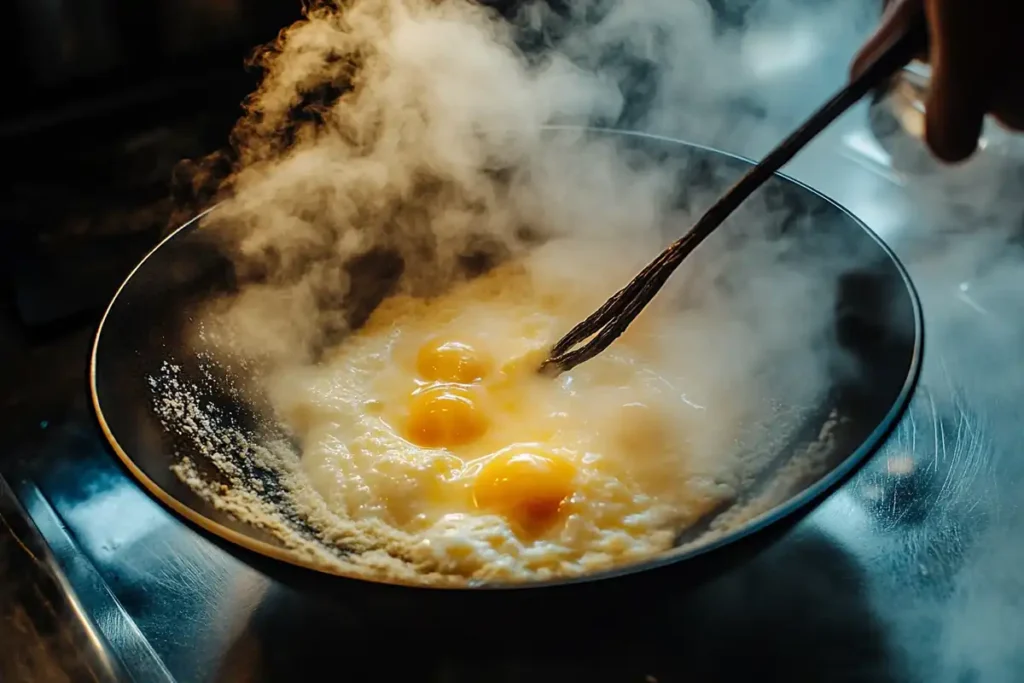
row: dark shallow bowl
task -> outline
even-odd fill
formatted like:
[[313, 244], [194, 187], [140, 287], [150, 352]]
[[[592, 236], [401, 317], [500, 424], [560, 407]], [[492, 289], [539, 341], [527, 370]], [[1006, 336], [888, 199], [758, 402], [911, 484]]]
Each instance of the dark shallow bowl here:
[[[819, 406], [807, 414], [772, 462], [779, 467], [815, 439], [830, 415], [839, 415], [817, 469], [795, 483], [775, 505], [717, 539], [696, 547], [678, 548], [648, 561], [578, 579], [509, 586], [439, 589], [386, 584], [326, 573], [306, 565], [270, 535], [236, 520], [202, 500], [170, 470], [182, 451], [155, 414], [149, 379], [166, 360], [183, 365], [186, 374], [195, 370], [182, 341], [182, 330], [196, 304], [233, 286], [233, 265], [200, 228], [202, 216], [181, 227], [144, 258], [116, 293], [97, 331], [90, 367], [91, 392], [99, 423], [117, 457], [146, 490], [199, 531], [251, 565], [300, 590], [322, 593], [363, 615], [386, 622], [428, 625], [446, 621], [466, 624], [467, 615], [501, 615], [503, 625], [554, 623], [538, 616], [545, 612], [607, 615], [611, 609], [638, 610], [672, 591], [684, 591], [744, 560], [782, 534], [854, 472], [883, 441], [903, 413], [917, 381], [923, 349], [923, 326], [919, 301], [906, 272], [890, 250], [853, 215], [809, 188], [779, 175], [767, 184], [748, 210], [772, 214], [768, 230], [761, 228], [755, 240], [737, 240], [729, 223], [690, 258], [698, 267], [703, 253], [731, 259], [758, 241], [784, 240], [800, 246], [805, 258], [780, 262], [780, 267], [825, 269], [830, 320], [824, 335], [835, 348], [836, 366]], [[682, 142], [633, 133], [594, 130], [586, 132], [627, 149], [637, 163], [671, 167], [677, 175], [675, 204], [692, 215], [749, 167], [750, 161]], [[254, 410], [226, 392], [214, 392], [209, 398], [241, 413]], [[665, 229], [678, 233], [685, 225]]]

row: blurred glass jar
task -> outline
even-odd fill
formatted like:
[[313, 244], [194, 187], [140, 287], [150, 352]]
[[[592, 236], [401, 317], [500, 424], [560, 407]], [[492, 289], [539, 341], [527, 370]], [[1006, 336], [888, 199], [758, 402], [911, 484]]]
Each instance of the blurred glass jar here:
[[[869, 112], [870, 126], [875, 137], [891, 156], [894, 170], [906, 172], [925, 172], [935, 167], [935, 162], [928, 151], [925, 142], [925, 105], [931, 77], [931, 66], [924, 62], [915, 59], [903, 69], [883, 88], [873, 98]], [[990, 118], [986, 118], [973, 163], [984, 157], [1016, 157], [1024, 160], [1024, 154], [1014, 135], [1008, 132]], [[880, 14], [884, 12], [892, 0], [880, 0]]]
[[1007, 230], [1016, 236], [1024, 234], [1024, 136], [1007, 131], [990, 117], [986, 118], [976, 152], [964, 164], [946, 165], [935, 160], [925, 142], [925, 106], [932, 69], [925, 63], [913, 62], [901, 71], [887, 86], [876, 93], [869, 107], [869, 125], [871, 132], [888, 156], [888, 166], [904, 187], [921, 205], [934, 209], [929, 218], [929, 234], [940, 241], [950, 234], [973, 234], [982, 229], [989, 234]]
[[[927, 63], [915, 61], [908, 65], [874, 96], [869, 111], [870, 128], [875, 137], [891, 157], [894, 170], [908, 172], [924, 172], [936, 165], [925, 145], [925, 103], [930, 83], [931, 69]], [[1024, 159], [1020, 142], [1016, 134], [1010, 133], [990, 118], [986, 118], [976, 156], [994, 156]]]

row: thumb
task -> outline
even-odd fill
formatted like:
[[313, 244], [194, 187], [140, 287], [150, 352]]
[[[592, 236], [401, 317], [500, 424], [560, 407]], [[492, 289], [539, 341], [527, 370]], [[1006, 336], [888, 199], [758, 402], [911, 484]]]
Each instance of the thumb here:
[[879, 26], [863, 45], [854, 58], [851, 64], [850, 75], [851, 79], [855, 79], [869, 66], [896, 40], [908, 32], [912, 23], [917, 21], [923, 11], [924, 0], [893, 0], [885, 10]]
[[941, 2], [928, 2], [930, 25], [934, 28], [930, 52], [932, 71], [929, 93], [925, 105], [927, 143], [937, 157], [948, 162], [960, 162], [974, 153], [982, 129], [986, 107], [992, 90], [988, 66], [990, 62], [983, 39], [987, 34], [980, 15], [969, 3]]

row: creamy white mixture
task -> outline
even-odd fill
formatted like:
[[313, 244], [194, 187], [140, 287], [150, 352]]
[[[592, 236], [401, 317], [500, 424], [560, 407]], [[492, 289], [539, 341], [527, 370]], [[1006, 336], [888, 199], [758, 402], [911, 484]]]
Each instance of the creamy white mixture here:
[[[726, 464], [709, 457], [729, 436], [717, 426], [729, 424], [728, 406], [707, 383], [695, 386], [679, 359], [682, 317], [654, 305], [605, 353], [553, 381], [534, 372], [550, 344], [603, 301], [637, 264], [610, 250], [581, 254], [579, 245], [554, 244], [515, 264], [507, 265], [430, 301], [397, 295], [380, 306], [369, 322], [319, 365], [279, 372], [270, 385], [273, 406], [302, 442], [301, 468], [332, 513], [372, 535], [382, 528], [393, 529], [410, 544], [404, 555], [425, 570], [481, 579], [537, 578], [577, 573], [641, 558], [670, 547], [677, 532], [702, 516], [731, 493], [716, 475]], [[561, 273], [560, 261], [575, 258], [572, 277]], [[577, 268], [588, 257], [593, 268]]]

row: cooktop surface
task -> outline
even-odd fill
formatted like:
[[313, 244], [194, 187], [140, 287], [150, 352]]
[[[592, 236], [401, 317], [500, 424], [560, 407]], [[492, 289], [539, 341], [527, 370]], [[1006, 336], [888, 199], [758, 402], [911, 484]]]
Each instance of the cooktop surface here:
[[[562, 638], [544, 643], [524, 632], [520, 639], [489, 639], [487, 625], [503, 615], [486, 613], [457, 633], [402, 634], [367, 628], [345, 604], [325, 602], [277, 584], [211, 543], [147, 496], [115, 461], [98, 431], [84, 388], [91, 318], [112, 283], [165, 228], [170, 209], [159, 197], [138, 196], [141, 215], [107, 231], [120, 247], [95, 250], [93, 290], [73, 284], [85, 275], [62, 266], [89, 260], [67, 256], [82, 247], [73, 229], [51, 232], [33, 267], [15, 268], [13, 282], [23, 332], [12, 347], [21, 354], [4, 379], [11, 387], [3, 409], [16, 418], [0, 468], [0, 605], [5, 605], [0, 627], [5, 646], [0, 679], [18, 681], [274, 681], [348, 675], [378, 680], [495, 681], [715, 681], [750, 680], [986, 682], [1020, 681], [1024, 673], [1024, 512], [1020, 504], [1024, 475], [1019, 422], [1024, 384], [1024, 252], [1017, 239], [1023, 211], [1019, 159], [987, 149], [970, 167], [944, 172], [903, 165], [897, 150], [878, 143], [865, 106], [849, 114], [797, 159], [786, 171], [845, 205], [878, 233], [906, 264], [921, 294], [926, 320], [926, 351], [921, 383], [900, 426], [863, 469], [778, 543], [750, 562], [698, 589], [665, 598], [642, 624], [609, 624], [601, 635], [577, 633], [568, 614]], [[727, 150], [758, 157], [779, 135], [767, 128]], [[170, 157], [186, 156], [191, 142], [163, 133], [180, 142]], [[60, 288], [41, 273], [66, 274]], [[61, 324], [81, 312], [85, 322]]]

